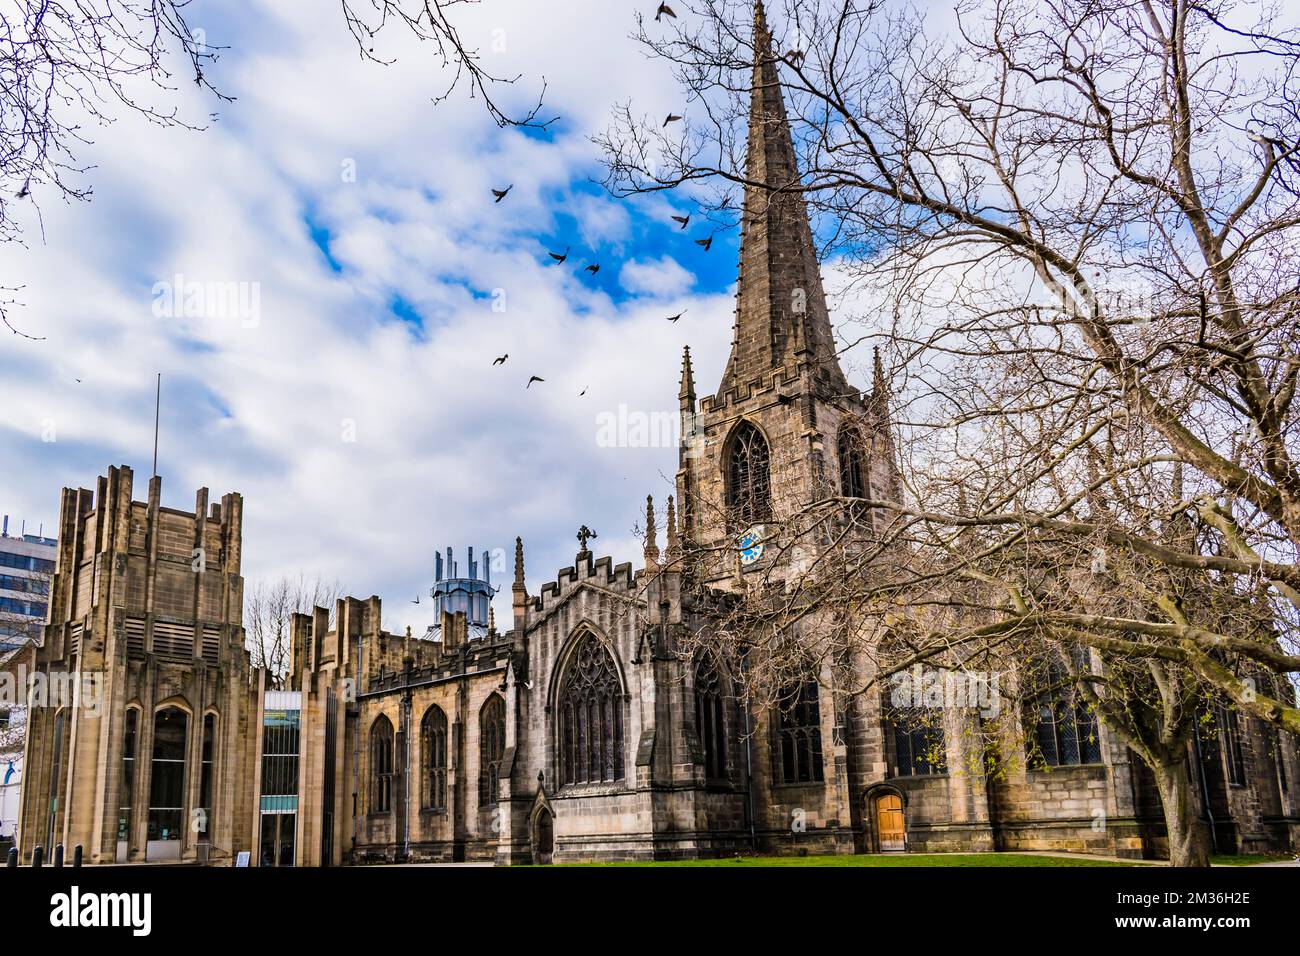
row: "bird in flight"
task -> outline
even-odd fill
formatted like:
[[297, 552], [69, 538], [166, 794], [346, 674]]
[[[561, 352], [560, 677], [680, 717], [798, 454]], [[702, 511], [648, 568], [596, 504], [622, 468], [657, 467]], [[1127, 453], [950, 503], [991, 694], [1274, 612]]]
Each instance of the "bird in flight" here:
[[499, 204], [506, 196], [513, 187], [513, 183], [504, 189], [500, 190], [494, 188], [491, 190], [492, 194], [496, 197], [494, 201]]
[[666, 118], [663, 124], [663, 127], [666, 127], [669, 123], [682, 120], [684, 118], [680, 115], [670, 113]]
[[494, 366], [504, 364], [508, 357], [508, 353], [494, 359], [492, 365]]
[[526, 389], [530, 388], [534, 382], [545, 382], [544, 378], [534, 375], [529, 378]]
[[417, 604], [417, 606], [420, 602], [420, 597], [418, 594], [417, 597], [410, 603]]
[[786, 52], [785, 57], [792, 65], [799, 64], [805, 59], [806, 55], [804, 51], [797, 49], [792, 49]]
[[705, 239], [699, 240], [695, 240], [695, 243], [703, 248], [706, 253], [710, 250], [713, 236], [710, 236]]
[[549, 256], [557, 263], [561, 264], [565, 262], [569, 253], [569, 247], [566, 248], [563, 254], [557, 254], [553, 252], [548, 252]]
[[683, 310], [682, 312], [672, 316], [667, 317], [667, 321], [676, 323], [688, 310]]
[[586, 271], [594, 275], [599, 272], [601, 266], [597, 263], [594, 263], [587, 266], [584, 271]]
[[662, 16], [666, 15], [667, 16], [675, 19], [677, 16], [673, 10], [665, 3], [661, 3], [658, 8], [655, 17], [655, 21], [659, 22]]
[[685, 229], [688, 224], [691, 217], [689, 213], [685, 216], [681, 216], [673, 215], [671, 218], [680, 224], [680, 229]]
[[580, 391], [579, 396], [580, 397], [581, 397], [585, 396], [586, 392], [587, 392], [588, 388], [584, 386], [584, 388]]

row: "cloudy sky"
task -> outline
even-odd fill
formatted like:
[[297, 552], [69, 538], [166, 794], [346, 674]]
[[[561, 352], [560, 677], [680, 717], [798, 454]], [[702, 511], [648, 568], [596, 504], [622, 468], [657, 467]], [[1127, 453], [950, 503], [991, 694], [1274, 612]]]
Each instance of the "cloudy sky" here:
[[[689, 194], [620, 202], [591, 182], [602, 173], [590, 136], [608, 125], [612, 106], [630, 99], [638, 112], [660, 116], [679, 106], [672, 80], [628, 39], [636, 7], [607, 0], [565, 0], [562, 29], [552, 4], [496, 0], [462, 13], [464, 36], [500, 74], [523, 73], [514, 102], [525, 106], [546, 76], [546, 113], [561, 118], [545, 135], [498, 130], [478, 103], [461, 94], [434, 105], [445, 83], [429, 51], [387, 38], [393, 67], [362, 63], [335, 5], [303, 0], [253, 0], [235, 5], [196, 0], [189, 18], [225, 51], [211, 77], [235, 102], [218, 104], [181, 78], [178, 102], [191, 120], [219, 113], [202, 133], [158, 128], [124, 113], [83, 151], [95, 197], [90, 204], [41, 203], [42, 223], [26, 222], [28, 248], [0, 248], [0, 285], [22, 285], [11, 319], [44, 341], [0, 340], [0, 511], [31, 529], [53, 526], [61, 486], [90, 487], [110, 463], [134, 466], [137, 498], [145, 498], [152, 448], [155, 374], [163, 379], [159, 464], [165, 505], [190, 510], [199, 486], [245, 495], [245, 575], [251, 582], [284, 574], [320, 575], [358, 596], [381, 595], [388, 628], [423, 627], [434, 554], [445, 546], [507, 549], [524, 536], [532, 592], [573, 559], [577, 526], [598, 530], [597, 553], [637, 561], [645, 495], [666, 496], [676, 464], [675, 447], [609, 448], [597, 442], [601, 413], [674, 414], [682, 346], [691, 345], [701, 394], [714, 391], [730, 340], [738, 236], [722, 233], [705, 254], [668, 217], [691, 206]], [[240, 284], [243, 306], [207, 316], [172, 291]], [[490, 188], [514, 184], [506, 202], [493, 204]], [[546, 252], [568, 248], [573, 258], [557, 267]], [[594, 278], [579, 270], [592, 260], [603, 266]]]

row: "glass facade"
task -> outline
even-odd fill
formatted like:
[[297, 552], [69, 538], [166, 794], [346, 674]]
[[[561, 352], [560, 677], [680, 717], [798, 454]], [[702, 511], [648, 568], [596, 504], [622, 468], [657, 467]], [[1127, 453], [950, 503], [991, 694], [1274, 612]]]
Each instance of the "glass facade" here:
[[259, 841], [259, 864], [263, 866], [293, 866], [296, 861], [296, 834], [299, 776], [301, 708], [301, 695], [297, 692], [274, 691], [266, 693], [263, 720], [262, 763], [262, 782], [260, 798], [261, 826]]

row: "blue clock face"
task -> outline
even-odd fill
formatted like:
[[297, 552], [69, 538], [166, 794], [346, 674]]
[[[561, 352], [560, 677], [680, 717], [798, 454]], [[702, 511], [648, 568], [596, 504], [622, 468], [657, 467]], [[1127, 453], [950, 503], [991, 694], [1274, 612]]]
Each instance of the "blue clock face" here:
[[737, 545], [740, 552], [741, 561], [742, 565], [749, 565], [758, 561], [763, 556], [765, 545], [763, 539], [764, 528], [760, 525], [752, 527], [741, 534], [737, 540]]

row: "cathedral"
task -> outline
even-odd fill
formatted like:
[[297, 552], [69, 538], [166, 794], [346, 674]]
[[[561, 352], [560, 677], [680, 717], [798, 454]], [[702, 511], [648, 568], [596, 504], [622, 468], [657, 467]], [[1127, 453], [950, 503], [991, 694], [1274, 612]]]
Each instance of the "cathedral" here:
[[[281, 690], [249, 663], [242, 626], [241, 497], [232, 493], [211, 507], [200, 489], [193, 514], [160, 507], [160, 479], [151, 480], [147, 502], [133, 501], [131, 469], [113, 467], [95, 491], [64, 490], [50, 619], [36, 667], [47, 673], [99, 672], [98, 705], [31, 709], [19, 844], [25, 861], [37, 846], [80, 845], [93, 863], [177, 860], [231, 866], [330, 866], [376, 862], [483, 860], [503, 864], [918, 851], [1070, 850], [1138, 858], [1162, 855], [1163, 819], [1150, 772], [1083, 708], [1049, 706], [1026, 723], [1024, 744], [1038, 755], [994, 777], [973, 769], [970, 710], [949, 709], [924, 729], [891, 722], [880, 689], [844, 698], [829, 663], [788, 689], [781, 707], [753, 705], [711, 655], [680, 650], [711, 623], [699, 593], [727, 593], [745, 574], [782, 575], [762, 526], [829, 494], [865, 498], [897, 481], [888, 391], [879, 366], [866, 394], [849, 385], [839, 362], [807, 212], [798, 191], [796, 158], [775, 57], [759, 11], [747, 159], [746, 188], [733, 344], [715, 391], [700, 396], [687, 350], [678, 395], [683, 434], [674, 494], [660, 511], [648, 502], [644, 554], [635, 567], [596, 554], [583, 527], [573, 562], [540, 585], [527, 571], [524, 542], [515, 544], [510, 621], [498, 624], [490, 608], [495, 590], [487, 553], [437, 556], [432, 623], [424, 634], [384, 631], [379, 598], [344, 600], [292, 618], [290, 671]], [[1196, 760], [1195, 812], [1222, 853], [1292, 849], [1300, 838], [1297, 748], [1252, 720], [1231, 715]]]

